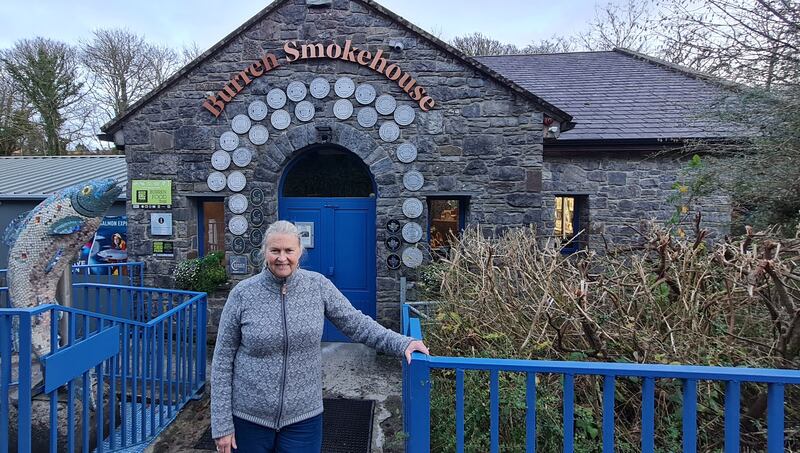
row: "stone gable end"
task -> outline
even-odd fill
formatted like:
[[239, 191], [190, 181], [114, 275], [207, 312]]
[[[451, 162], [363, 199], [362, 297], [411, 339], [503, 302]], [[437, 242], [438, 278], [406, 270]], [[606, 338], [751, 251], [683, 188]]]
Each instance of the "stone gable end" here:
[[[296, 102], [288, 100], [285, 107], [292, 121], [286, 130], [277, 129], [270, 123], [271, 107], [265, 120], [251, 122], [265, 126], [270, 134], [265, 144], [253, 145], [246, 134], [239, 134], [240, 144], [253, 150], [253, 162], [244, 168], [231, 167], [222, 173], [240, 170], [246, 178], [245, 196], [258, 187], [265, 193], [262, 230], [276, 218], [280, 178], [289, 162], [308, 146], [324, 142], [337, 145], [357, 154], [368, 167], [377, 187], [376, 218], [377, 318], [390, 323], [398, 319], [399, 277], [414, 272], [403, 266], [398, 270], [387, 270], [386, 223], [391, 219], [410, 220], [403, 217], [402, 204], [409, 196], [424, 200], [432, 195], [455, 194], [469, 198], [467, 224], [480, 224], [487, 232], [540, 221], [542, 157], [542, 107], [391, 17], [361, 1], [333, 0], [330, 6], [310, 7], [305, 0], [289, 0], [278, 3], [271, 12], [239, 30], [222, 46], [120, 122], [129, 170], [129, 179], [172, 179], [175, 259], [151, 257], [151, 238], [148, 226], [150, 210], [128, 208], [131, 259], [147, 261], [147, 284], [169, 287], [175, 262], [195, 254], [198, 246], [197, 203], [201, 196], [226, 197], [225, 222], [232, 217], [226, 199], [235, 193], [227, 189], [212, 193], [205, 180], [212, 171], [211, 154], [221, 149], [220, 136], [231, 129], [231, 121], [238, 114], [248, 115], [248, 105], [257, 100], [267, 102], [266, 94], [275, 87], [285, 91], [290, 82], [300, 81], [308, 88], [312, 80], [322, 77], [330, 83], [331, 92], [321, 100], [306, 94], [316, 113], [311, 121], [302, 121], [295, 115]], [[401, 106], [410, 106], [416, 115], [412, 124], [401, 126], [399, 139], [388, 143], [378, 132], [383, 124], [393, 121], [392, 115], [379, 115], [374, 127], [362, 127], [356, 117], [363, 107], [352, 94], [353, 116], [341, 121], [333, 113], [336, 80], [343, 77], [374, 86], [377, 96], [388, 94]], [[357, 48], [381, 55], [415, 79], [436, 104], [427, 112], [394, 81], [366, 66], [340, 59], [320, 58], [288, 62], [283, 47], [287, 42], [337, 44], [343, 48], [348, 40]], [[216, 118], [202, 103], [221, 91], [231, 79], [267, 54], [274, 54], [279, 65], [246, 83], [240, 76], [241, 89]], [[395, 155], [399, 144], [411, 143], [419, 150], [416, 161], [402, 164]], [[410, 191], [403, 185], [403, 176], [413, 169], [424, 175], [424, 185], [419, 191]], [[427, 237], [426, 211], [417, 221], [424, 228], [423, 243]], [[226, 251], [230, 257], [233, 235], [226, 230]], [[257, 269], [251, 262], [251, 274]]]

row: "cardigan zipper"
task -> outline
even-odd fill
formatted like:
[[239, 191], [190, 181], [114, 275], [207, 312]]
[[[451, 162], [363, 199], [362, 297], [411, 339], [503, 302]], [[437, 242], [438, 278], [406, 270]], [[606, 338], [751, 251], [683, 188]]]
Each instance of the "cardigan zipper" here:
[[281, 427], [281, 421], [284, 402], [284, 394], [286, 381], [288, 354], [288, 330], [286, 317], [285, 298], [287, 291], [287, 286], [285, 282], [281, 288], [281, 308], [283, 327], [283, 363], [281, 383], [279, 398], [279, 412], [276, 427], [276, 431], [280, 431]]

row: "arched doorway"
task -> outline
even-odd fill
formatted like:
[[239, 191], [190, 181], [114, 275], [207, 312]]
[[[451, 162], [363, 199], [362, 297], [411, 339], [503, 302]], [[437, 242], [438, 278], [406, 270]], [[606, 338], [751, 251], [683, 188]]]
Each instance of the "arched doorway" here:
[[[311, 242], [301, 263], [303, 268], [321, 273], [331, 280], [355, 307], [372, 318], [376, 317], [376, 262], [375, 249], [376, 189], [368, 168], [359, 157], [343, 148], [335, 145], [314, 145], [299, 154], [286, 168], [281, 178], [279, 204], [279, 218], [293, 222], [309, 233], [307, 241]], [[326, 319], [323, 341], [351, 341]]]

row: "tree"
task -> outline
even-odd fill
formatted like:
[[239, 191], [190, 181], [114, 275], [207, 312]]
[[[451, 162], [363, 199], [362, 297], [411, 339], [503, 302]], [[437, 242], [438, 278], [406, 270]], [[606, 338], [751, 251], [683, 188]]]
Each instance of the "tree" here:
[[517, 54], [521, 52], [514, 44], [505, 44], [497, 40], [491, 38], [478, 32], [468, 35], [453, 38], [450, 44], [468, 56], [497, 55]]
[[5, 71], [0, 71], [0, 156], [6, 156], [25, 151], [26, 136], [32, 131], [33, 125], [31, 122], [32, 110], [28, 104], [20, 94], [16, 92]]
[[93, 38], [81, 45], [81, 61], [88, 69], [95, 88], [92, 93], [97, 102], [97, 108], [101, 110], [106, 119], [114, 118], [127, 110], [134, 102], [165, 81], [179, 67], [180, 59], [176, 51], [166, 46], [154, 45], [147, 42], [144, 37], [125, 29], [100, 29], [93, 32]]
[[98, 101], [97, 106], [110, 118], [115, 117], [125, 111], [134, 100], [145, 94], [151, 85], [151, 67], [147, 56], [148, 46], [143, 37], [124, 29], [100, 29], [94, 31], [92, 39], [81, 45], [81, 61], [89, 70], [94, 82], [93, 96]]
[[614, 48], [623, 48], [643, 52], [651, 50], [654, 38], [651, 16], [652, 5], [649, 0], [629, 0], [623, 4], [609, 3], [602, 7], [595, 5], [595, 17], [589, 25], [589, 30], [578, 34], [577, 39], [584, 48], [594, 51], [599, 50], [610, 50]]
[[797, 83], [800, 79], [800, 3], [796, 0], [707, 0], [699, 7], [692, 0], [672, 0], [661, 14], [661, 22], [665, 25], [662, 53], [666, 59], [684, 64], [690, 67], [741, 83], [762, 86], [769, 90], [774, 84]]
[[82, 130], [85, 123], [80, 117], [86, 113], [80, 111], [84, 84], [80, 79], [77, 55], [74, 48], [65, 43], [44, 38], [37, 38], [18, 41], [13, 48], [2, 52], [0, 60], [14, 87], [32, 106], [36, 114], [36, 119], [43, 127], [46, 153], [50, 155], [62, 154], [76, 132]]
[[537, 42], [533, 42], [522, 49], [522, 53], [529, 54], [540, 54], [563, 53], [574, 51], [573, 50], [575, 46], [575, 41], [573, 38], [557, 36], [554, 36], [549, 39], [541, 40]]
[[[173, 49], [167, 46], [151, 45], [148, 51], [149, 66], [151, 71], [150, 90], [160, 85], [165, 81], [182, 66], [183, 59], [187, 54], [183, 53], [180, 55]], [[185, 48], [181, 52], [191, 52]]]

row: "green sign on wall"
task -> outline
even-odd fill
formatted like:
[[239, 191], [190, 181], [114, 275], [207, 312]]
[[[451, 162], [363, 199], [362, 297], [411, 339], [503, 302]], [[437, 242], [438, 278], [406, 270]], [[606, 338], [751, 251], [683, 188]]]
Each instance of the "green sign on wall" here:
[[171, 200], [172, 195], [171, 190], [171, 180], [133, 180], [131, 189], [132, 193], [132, 208], [157, 209], [164, 209], [171, 208], [172, 201]]

